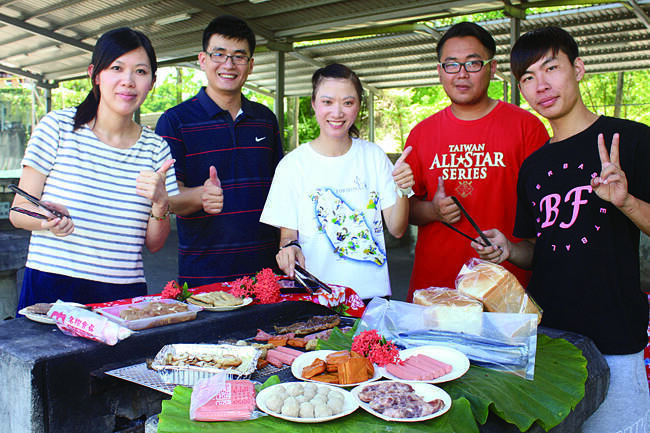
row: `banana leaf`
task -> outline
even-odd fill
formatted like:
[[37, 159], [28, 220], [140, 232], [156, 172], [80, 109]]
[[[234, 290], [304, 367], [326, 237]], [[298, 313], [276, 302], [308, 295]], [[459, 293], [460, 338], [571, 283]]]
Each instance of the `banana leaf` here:
[[161, 414], [159, 416], [158, 433], [256, 433], [260, 432], [269, 433], [285, 433], [289, 432], [306, 433], [388, 432], [395, 433], [418, 433], [425, 431], [432, 433], [480, 433], [473, 417], [469, 401], [463, 398], [453, 401], [451, 409], [442, 416], [427, 421], [414, 423], [386, 422], [361, 409], [345, 417], [322, 423], [296, 423], [269, 416], [264, 416], [250, 421], [228, 422], [197, 422], [189, 420], [189, 408], [191, 396], [191, 389], [179, 386], [174, 391], [172, 399], [163, 401]]
[[[249, 421], [237, 422], [194, 422], [189, 420], [190, 388], [177, 387], [171, 400], [163, 401], [158, 428], [159, 433], [210, 432], [253, 432], [262, 431], [266, 433], [307, 432], [313, 433], [363, 431], [372, 432], [389, 431], [393, 432], [478, 433], [478, 424], [484, 424], [490, 411], [525, 432], [535, 421], [547, 431], [561, 422], [584, 396], [584, 385], [587, 378], [586, 361], [580, 350], [565, 340], [551, 338], [539, 333], [538, 338], [535, 379], [531, 381], [514, 375], [474, 366], [462, 377], [451, 382], [438, 385], [452, 396], [452, 408], [446, 414], [425, 422], [411, 423], [386, 422], [360, 409], [345, 417], [325, 423], [299, 424], [268, 416]], [[351, 336], [334, 331], [326, 348], [337, 350], [350, 349]], [[336, 346], [336, 341], [348, 346]]]

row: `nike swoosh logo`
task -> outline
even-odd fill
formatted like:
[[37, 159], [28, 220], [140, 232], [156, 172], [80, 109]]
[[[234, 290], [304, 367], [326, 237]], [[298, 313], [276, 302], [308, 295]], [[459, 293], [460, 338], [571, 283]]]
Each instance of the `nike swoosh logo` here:
[[268, 137], [255, 137], [255, 141], [258, 142], [259, 142], [267, 138]]

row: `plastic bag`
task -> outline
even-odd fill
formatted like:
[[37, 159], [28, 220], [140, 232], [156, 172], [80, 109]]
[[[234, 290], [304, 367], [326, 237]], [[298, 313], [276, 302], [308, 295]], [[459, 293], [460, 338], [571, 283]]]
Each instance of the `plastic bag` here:
[[[386, 338], [406, 348], [428, 345], [441, 345], [454, 348], [462, 352], [476, 365], [516, 374], [530, 380], [534, 379], [534, 371], [537, 336], [537, 316], [533, 314], [495, 313], [487, 312], [462, 314], [462, 320], [465, 324], [463, 330], [445, 328], [432, 323], [429, 318], [431, 307], [422, 306], [398, 301], [390, 301], [380, 298], [374, 298], [367, 306], [356, 333], [366, 330], [375, 329]], [[459, 318], [455, 319], [454, 326], [456, 326]]]
[[459, 292], [470, 297], [481, 301], [488, 312], [517, 313], [532, 313], [538, 315], [538, 324], [541, 320], [542, 313], [540, 308], [527, 293], [514, 275], [502, 266], [476, 258], [472, 258], [463, 266], [456, 279], [456, 287]]
[[66, 335], [82, 337], [110, 345], [114, 345], [119, 341], [127, 338], [132, 335], [133, 331], [93, 312], [66, 303], [59, 300], [52, 307], [48, 312], [48, 316], [54, 320], [58, 328]]
[[230, 376], [225, 373], [220, 373], [200, 381], [193, 387], [190, 406], [190, 419], [194, 421], [240, 421], [254, 419], [264, 414], [255, 410], [255, 386], [250, 380], [226, 380]]

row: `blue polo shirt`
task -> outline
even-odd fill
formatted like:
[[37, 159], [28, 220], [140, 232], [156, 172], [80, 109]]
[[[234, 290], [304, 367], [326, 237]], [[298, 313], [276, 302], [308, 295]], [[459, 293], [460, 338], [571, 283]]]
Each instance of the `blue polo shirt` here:
[[207, 214], [202, 210], [186, 216], [177, 216], [179, 243], [179, 281], [192, 287], [231, 280], [255, 273], [266, 267], [276, 268], [275, 256], [278, 248], [279, 234], [276, 229], [259, 222], [276, 167], [283, 154], [281, 138], [276, 117], [267, 107], [242, 97], [242, 108], [234, 122], [230, 113], [217, 105], [202, 88], [196, 96], [166, 111], [160, 118], [156, 127], [156, 133], [166, 139], [176, 160], [175, 166], [177, 179], [187, 187], [202, 186], [209, 175], [210, 165], [215, 166], [224, 192], [224, 207], [220, 214]]

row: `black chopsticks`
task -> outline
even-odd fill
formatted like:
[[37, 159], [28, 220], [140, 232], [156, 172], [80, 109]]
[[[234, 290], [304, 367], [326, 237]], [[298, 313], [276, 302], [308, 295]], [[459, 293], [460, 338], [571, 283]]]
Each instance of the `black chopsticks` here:
[[483, 241], [483, 243], [476, 241], [474, 238], [451, 225], [443, 221], [441, 221], [444, 225], [460, 234], [465, 237], [473, 241], [478, 243], [484, 247], [492, 246], [492, 244], [473, 219], [465, 209], [460, 202], [455, 196], [451, 196], [452, 201], [456, 204]]

